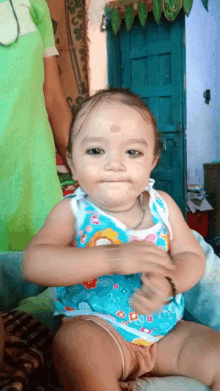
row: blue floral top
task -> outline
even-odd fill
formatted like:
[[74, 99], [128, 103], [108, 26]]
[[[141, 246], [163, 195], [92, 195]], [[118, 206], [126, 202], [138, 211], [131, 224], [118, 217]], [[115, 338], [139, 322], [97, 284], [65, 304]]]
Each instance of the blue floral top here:
[[[130, 305], [130, 299], [136, 289], [141, 288], [140, 274], [124, 275], [107, 275], [72, 286], [60, 287], [56, 287], [56, 297], [55, 301], [56, 305], [55, 315], [63, 314], [65, 317], [69, 317], [85, 315], [95, 315], [103, 318], [113, 326], [127, 341], [146, 346], [158, 341], [170, 331], [182, 317], [184, 308], [184, 300], [181, 294], [177, 295], [172, 302], [148, 316], [138, 314], [133, 311]], [[78, 188], [74, 194], [70, 196], [71, 207], [76, 219], [76, 232], [75, 245], [79, 247], [104, 245], [125, 243], [135, 240], [147, 240], [153, 242], [158, 246], [165, 251], [169, 251], [169, 238], [167, 232], [167, 227], [170, 232], [170, 237], [172, 237], [171, 228], [168, 219], [168, 209], [162, 197], [153, 188], [154, 180], [150, 180], [148, 185], [145, 191], [149, 191], [150, 195], [149, 206], [155, 225], [147, 230], [136, 230], [128, 229], [125, 225], [115, 218], [105, 213], [87, 200], [86, 195], [81, 188]]]

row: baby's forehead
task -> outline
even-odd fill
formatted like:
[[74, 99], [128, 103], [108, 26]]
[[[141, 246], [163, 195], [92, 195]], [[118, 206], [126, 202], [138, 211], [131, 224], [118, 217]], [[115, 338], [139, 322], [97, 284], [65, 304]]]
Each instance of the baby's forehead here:
[[114, 98], [105, 97], [102, 101], [98, 101], [94, 99], [85, 102], [80, 110], [77, 115], [75, 120], [73, 132], [76, 134], [79, 130], [85, 126], [87, 125], [90, 120], [98, 119], [100, 115], [102, 112], [111, 113], [113, 108], [118, 107], [116, 108], [121, 108], [123, 111], [123, 107], [127, 106], [128, 108], [128, 105], [123, 104], [122, 100], [118, 97], [115, 97], [116, 101], [115, 102]]
[[[147, 110], [142, 107], [140, 107], [131, 100], [129, 100], [124, 97], [119, 95], [109, 97], [105, 97], [101, 100], [97, 101], [92, 99], [84, 103], [83, 106], [77, 115], [75, 123], [79, 123], [77, 125], [81, 124], [87, 120], [92, 119], [97, 119], [102, 112], [113, 114], [115, 112], [115, 108], [117, 112], [122, 113], [128, 111], [135, 113], [139, 112], [140, 115], [146, 119]], [[147, 115], [147, 116], [149, 120], [149, 115]]]
[[96, 99], [92, 99], [85, 102], [82, 107], [78, 113], [74, 123], [73, 136], [77, 137], [89, 124], [99, 121], [103, 115], [109, 114], [109, 117], [114, 123], [111, 128], [111, 131], [117, 133], [120, 129], [120, 119], [125, 118], [128, 112], [133, 114], [135, 118], [138, 114], [139, 119], [145, 120], [148, 124], [152, 123], [147, 107], [145, 108], [138, 105], [131, 99], [115, 94], [114, 96], [110, 96], [104, 97], [100, 100]]

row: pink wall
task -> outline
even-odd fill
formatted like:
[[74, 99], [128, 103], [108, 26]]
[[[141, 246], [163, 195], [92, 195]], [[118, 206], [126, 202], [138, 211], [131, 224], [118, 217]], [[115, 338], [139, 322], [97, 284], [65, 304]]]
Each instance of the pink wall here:
[[106, 32], [101, 32], [100, 27], [102, 19], [102, 15], [104, 14], [104, 7], [106, 3], [106, 0], [87, 0], [88, 12], [88, 26], [89, 48], [89, 74], [90, 94], [92, 94], [96, 91], [103, 88], [107, 88], [107, 60], [106, 37]]

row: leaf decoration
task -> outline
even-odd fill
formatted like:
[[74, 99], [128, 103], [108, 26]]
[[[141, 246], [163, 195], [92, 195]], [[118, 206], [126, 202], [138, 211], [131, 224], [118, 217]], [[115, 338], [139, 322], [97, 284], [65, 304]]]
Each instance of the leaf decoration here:
[[163, 9], [165, 17], [170, 21], [174, 21], [177, 16], [181, 8], [182, 8], [183, 0], [162, 0], [163, 2]]
[[193, 0], [183, 0], [183, 7], [185, 12], [188, 17], [190, 13], [192, 8], [193, 2]]
[[128, 31], [130, 31], [131, 28], [133, 23], [134, 17], [134, 15], [133, 8], [129, 6], [127, 8], [126, 6], [125, 15], [125, 22], [127, 30]]
[[117, 35], [117, 33], [119, 30], [121, 23], [121, 16], [120, 11], [114, 8], [113, 8], [110, 10], [111, 14], [111, 23], [112, 29], [114, 34]]
[[140, 23], [143, 28], [145, 27], [148, 13], [147, 7], [146, 3], [142, 2], [139, 5], [138, 12]]
[[208, 12], [208, 1], [210, 0], [201, 0], [204, 7]]
[[162, 1], [160, 0], [154, 0], [153, 5], [153, 12], [155, 19], [158, 25], [160, 23], [162, 12]]

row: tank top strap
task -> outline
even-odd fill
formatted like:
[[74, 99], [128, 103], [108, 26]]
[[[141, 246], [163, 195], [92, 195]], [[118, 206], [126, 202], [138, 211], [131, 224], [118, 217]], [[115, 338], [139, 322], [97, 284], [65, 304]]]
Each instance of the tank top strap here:
[[159, 193], [153, 188], [155, 181], [154, 179], [150, 179], [147, 186], [144, 191], [148, 191], [150, 195], [150, 199], [149, 206], [151, 211], [154, 204], [160, 217], [166, 226], [169, 232], [170, 238], [171, 241], [173, 238], [172, 229], [169, 220], [169, 213], [168, 208], [166, 203]]
[[78, 201], [82, 201], [84, 198], [86, 194], [79, 186], [75, 191], [74, 194], [70, 194], [63, 198], [70, 198], [70, 201], [71, 209], [74, 215], [78, 220], [80, 216], [82, 219], [82, 212], [81, 203]]

